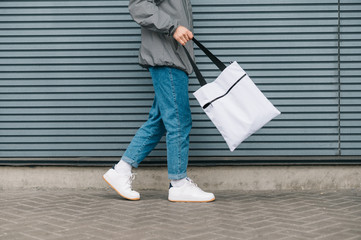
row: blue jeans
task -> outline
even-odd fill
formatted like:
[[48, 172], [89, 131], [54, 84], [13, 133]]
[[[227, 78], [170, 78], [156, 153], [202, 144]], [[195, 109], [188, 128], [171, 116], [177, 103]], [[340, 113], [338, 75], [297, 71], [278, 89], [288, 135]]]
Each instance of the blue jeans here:
[[150, 67], [149, 70], [151, 74], [155, 93], [153, 104], [150, 110], [148, 120], [139, 128], [124, 154], [122, 159], [134, 167], [138, 167], [139, 163], [153, 150], [166, 132], [167, 155], [168, 173], [168, 179], [175, 180], [187, 177], [187, 170], [189, 146], [189, 134], [191, 129], [192, 123], [189, 101], [188, 88], [188, 77], [186, 73], [177, 69], [169, 67]]

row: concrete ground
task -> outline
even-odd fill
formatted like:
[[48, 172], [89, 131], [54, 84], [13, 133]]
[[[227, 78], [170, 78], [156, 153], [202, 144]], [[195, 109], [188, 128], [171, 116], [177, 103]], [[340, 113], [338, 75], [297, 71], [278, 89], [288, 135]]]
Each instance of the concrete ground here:
[[[361, 189], [361, 165], [339, 166], [229, 166], [199, 167], [191, 166], [187, 168], [187, 175], [197, 183], [202, 188], [209, 189], [213, 191], [232, 190], [240, 191], [279, 190], [306, 190], [349, 189]], [[30, 188], [73, 188], [78, 189], [99, 188], [103, 188], [107, 186], [102, 177], [109, 167], [63, 167], [59, 166], [17, 167], [12, 167], [0, 166], [0, 190], [19, 188], [25, 189]], [[133, 188], [141, 190], [152, 190], [167, 191], [169, 184], [166, 167], [148, 167], [142, 166], [132, 171], [138, 174], [133, 183]]]
[[216, 201], [211, 203], [172, 203], [167, 200], [167, 191], [141, 191], [141, 200], [134, 202], [125, 200], [118, 196], [112, 189], [106, 188], [88, 190], [70, 189], [55, 189], [41, 190], [37, 189], [15, 190], [0, 190], [0, 240], [37, 240], [41, 239], [52, 240], [73, 239], [77, 240], [90, 239], [108, 240], [113, 239], [130, 239], [134, 240], [143, 239], [151, 240], [174, 239], [228, 239], [241, 239], [284, 240], [303, 239], [352, 240], [361, 239], [361, 190], [311, 191], [216, 191]]

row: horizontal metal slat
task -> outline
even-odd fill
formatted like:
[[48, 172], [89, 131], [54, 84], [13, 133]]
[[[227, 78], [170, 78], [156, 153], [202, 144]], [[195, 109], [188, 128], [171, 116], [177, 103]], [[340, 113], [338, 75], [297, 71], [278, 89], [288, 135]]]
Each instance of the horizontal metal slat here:
[[361, 5], [359, 1], [346, 0], [342, 2], [340, 15], [341, 17], [341, 24], [340, 29], [341, 33], [340, 52], [340, 56], [342, 60], [340, 64], [341, 84], [340, 114], [341, 122], [340, 121], [341, 129], [341, 155], [361, 155], [361, 123], [361, 102], [361, 86], [359, 80], [361, 76], [360, 67], [361, 69], [361, 44], [359, 43], [361, 39], [361, 31], [359, 30], [361, 9]]

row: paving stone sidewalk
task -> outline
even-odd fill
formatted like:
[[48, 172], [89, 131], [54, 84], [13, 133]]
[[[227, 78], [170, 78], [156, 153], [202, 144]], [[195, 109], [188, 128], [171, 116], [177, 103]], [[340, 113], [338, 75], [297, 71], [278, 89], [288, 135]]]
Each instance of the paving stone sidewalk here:
[[80, 190], [59, 189], [61, 190], [50, 190], [0, 191], [0, 240], [37, 240], [41, 239], [52, 240], [72, 239], [77, 240], [90, 239], [105, 240], [114, 239], [151, 240], [176, 239], [187, 240], [194, 239], [198, 240], [207, 239], [241, 239], [284, 240], [303, 239], [351, 240], [361, 239], [361, 190], [350, 190], [319, 192], [310, 191], [242, 192], [223, 191], [215, 192], [217, 201], [210, 203], [172, 203], [167, 201], [167, 191], [141, 191], [142, 200], [134, 202], [119, 198], [112, 189]]

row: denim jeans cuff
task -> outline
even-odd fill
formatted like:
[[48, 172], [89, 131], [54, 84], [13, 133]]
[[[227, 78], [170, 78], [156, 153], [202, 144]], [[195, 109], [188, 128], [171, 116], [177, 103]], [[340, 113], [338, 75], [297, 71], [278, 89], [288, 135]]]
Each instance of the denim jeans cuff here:
[[187, 177], [187, 172], [183, 173], [177, 174], [169, 174], [168, 172], [168, 176], [169, 180], [179, 180], [184, 178]]
[[138, 163], [132, 159], [128, 157], [123, 155], [121, 159], [122, 160], [126, 162], [132, 166], [133, 167], [138, 168]]

